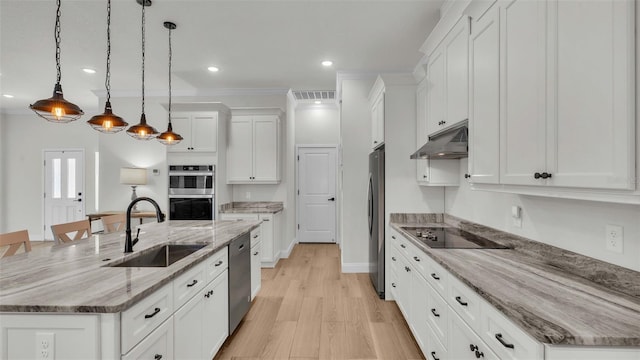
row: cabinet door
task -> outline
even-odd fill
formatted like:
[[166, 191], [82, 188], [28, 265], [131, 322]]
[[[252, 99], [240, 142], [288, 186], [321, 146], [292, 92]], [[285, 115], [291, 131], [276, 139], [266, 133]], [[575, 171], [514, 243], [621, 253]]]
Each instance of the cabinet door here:
[[447, 36], [445, 40], [444, 48], [446, 65], [445, 64], [446, 78], [446, 113], [443, 125], [445, 127], [467, 119], [468, 119], [468, 105], [469, 53], [468, 49], [469, 29], [469, 17], [463, 16], [458, 22]]
[[559, 186], [625, 189], [634, 189], [635, 168], [634, 147], [635, 100], [634, 95], [635, 73], [634, 0], [612, 1], [575, 1], [557, 0], [549, 3], [549, 76], [551, 85], [549, 89], [548, 155], [546, 171], [553, 175], [547, 184]]
[[197, 294], [182, 307], [174, 313], [174, 350], [176, 359], [198, 359], [202, 358], [203, 331], [202, 330], [204, 305], [204, 297], [202, 292]]
[[272, 116], [256, 116], [254, 119], [253, 136], [254, 142], [254, 162], [253, 173], [254, 181], [279, 181], [278, 166], [278, 148], [279, 128], [277, 118]]
[[546, 84], [545, 65], [546, 60], [545, 41], [545, 17], [546, 1], [511, 0], [501, 3], [500, 25], [501, 47], [501, 74], [500, 95], [501, 111], [500, 182], [506, 184], [533, 185], [543, 185], [544, 180], [534, 179], [534, 172], [545, 172], [546, 150], [545, 135], [545, 88]]
[[191, 146], [193, 151], [204, 152], [213, 152], [217, 151], [217, 113], [215, 114], [195, 114], [192, 116], [191, 133]]
[[451, 312], [449, 319], [449, 343], [447, 348], [448, 354], [448, 358], [460, 360], [468, 359], [469, 360], [476, 360], [480, 358], [489, 360], [494, 359], [499, 359], [479, 337], [466, 325], [462, 319], [458, 317], [455, 313]]
[[272, 267], [274, 266], [273, 262], [275, 261], [274, 254], [274, 223], [272, 215], [260, 215], [260, 220], [264, 220], [261, 225], [262, 251], [261, 261], [265, 263], [265, 265]]
[[261, 261], [262, 253], [261, 255], [262, 242], [258, 241], [255, 246], [251, 247], [251, 300], [253, 300], [257, 294], [261, 287]]
[[410, 308], [411, 296], [412, 274], [412, 269], [406, 259], [402, 256], [400, 256], [399, 261], [400, 267], [398, 270], [398, 286], [397, 291], [398, 297], [396, 300], [398, 306], [406, 319], [411, 319], [411, 312]]
[[174, 343], [174, 331], [172, 319], [168, 319], [157, 328], [128, 353], [122, 357], [122, 360], [155, 359], [169, 360], [174, 359], [174, 351], [173, 347]]
[[235, 182], [242, 183], [246, 183], [251, 182], [253, 175], [252, 167], [253, 159], [253, 127], [251, 117], [243, 116], [234, 116], [230, 122], [229, 131], [229, 135], [227, 147], [227, 183], [231, 183]]
[[188, 151], [191, 146], [191, 120], [190, 115], [181, 113], [174, 113], [171, 118], [173, 131], [183, 137], [183, 139], [180, 143], [173, 145], [167, 147], [167, 151], [172, 152], [184, 152]]
[[[427, 124], [428, 120], [427, 107], [427, 102], [428, 78], [420, 82], [416, 90], [416, 144], [418, 149], [428, 141]], [[419, 183], [428, 181], [428, 160], [424, 159], [416, 160], [416, 179]]]
[[434, 340], [428, 338], [427, 321], [428, 323], [429, 306], [427, 302], [427, 297], [429, 285], [427, 283], [425, 279], [416, 272], [414, 272], [412, 276], [412, 282], [411, 287], [412, 293], [410, 297], [411, 318], [408, 318], [410, 328], [412, 329], [414, 337], [423, 351], [427, 349], [428, 343]]
[[469, 173], [473, 183], [488, 183], [495, 184], [499, 183], [500, 137], [500, 56], [499, 39], [500, 33], [499, 10], [496, 6], [483, 15], [472, 27], [473, 32], [470, 38], [470, 64], [471, 74], [470, 85], [471, 89], [469, 133]]
[[441, 122], [444, 121], [445, 113], [444, 98], [445, 92], [445, 68], [444, 55], [441, 48], [439, 48], [434, 51], [429, 60], [427, 69], [428, 89], [427, 88], [428, 97], [427, 112], [428, 110], [427, 133], [430, 134], [437, 131], [441, 128]]
[[204, 301], [202, 319], [202, 333], [203, 338], [202, 359], [213, 359], [227, 337], [229, 328], [228, 319], [228, 270], [226, 270], [214, 280], [206, 287], [202, 296]]

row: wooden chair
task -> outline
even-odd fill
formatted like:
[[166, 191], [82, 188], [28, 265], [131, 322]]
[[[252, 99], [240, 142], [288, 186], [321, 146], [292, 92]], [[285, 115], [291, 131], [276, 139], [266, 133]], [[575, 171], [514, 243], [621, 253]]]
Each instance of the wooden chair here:
[[12, 232], [10, 233], [0, 234], [0, 247], [9, 246], [8, 250], [4, 253], [2, 257], [7, 257], [15, 254], [18, 249], [24, 244], [25, 252], [31, 251], [31, 244], [27, 230], [22, 230], [20, 231]]
[[126, 223], [126, 214], [118, 214], [106, 216], [101, 218], [104, 230], [105, 233], [118, 232], [123, 231], [125, 227]]
[[[51, 228], [55, 240], [59, 243], [65, 243], [87, 238], [91, 236], [90, 223], [88, 219], [79, 221], [55, 225], [52, 225]], [[69, 234], [75, 232], [73, 239], [69, 237]]]

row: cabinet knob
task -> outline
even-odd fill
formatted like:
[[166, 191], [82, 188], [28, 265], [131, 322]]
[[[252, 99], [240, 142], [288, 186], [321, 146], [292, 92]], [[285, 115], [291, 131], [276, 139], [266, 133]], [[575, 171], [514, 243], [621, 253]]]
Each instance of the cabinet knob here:
[[537, 172], [535, 173], [534, 174], [534, 178], [537, 179], [541, 178], [542, 174], [541, 176], [541, 173]]
[[545, 172], [541, 174], [541, 177], [544, 179], [551, 178], [552, 176], [552, 174]]
[[469, 174], [464, 174], [464, 178], [466, 179], [471, 178], [471, 175]]

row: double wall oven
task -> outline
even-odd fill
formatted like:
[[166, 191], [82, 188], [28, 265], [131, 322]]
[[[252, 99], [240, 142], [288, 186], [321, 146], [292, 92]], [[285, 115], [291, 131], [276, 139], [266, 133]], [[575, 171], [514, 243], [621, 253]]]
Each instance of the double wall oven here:
[[215, 176], [215, 167], [212, 165], [169, 165], [169, 218], [172, 220], [213, 220], [215, 212], [215, 194], [214, 190]]

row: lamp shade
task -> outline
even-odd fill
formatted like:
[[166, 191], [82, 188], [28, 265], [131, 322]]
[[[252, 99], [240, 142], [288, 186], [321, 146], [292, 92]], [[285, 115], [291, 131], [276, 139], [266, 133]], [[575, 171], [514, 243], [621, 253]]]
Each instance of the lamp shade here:
[[128, 185], [145, 185], [147, 182], [147, 170], [143, 168], [133, 168], [123, 167], [120, 171], [120, 183]]

